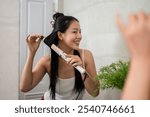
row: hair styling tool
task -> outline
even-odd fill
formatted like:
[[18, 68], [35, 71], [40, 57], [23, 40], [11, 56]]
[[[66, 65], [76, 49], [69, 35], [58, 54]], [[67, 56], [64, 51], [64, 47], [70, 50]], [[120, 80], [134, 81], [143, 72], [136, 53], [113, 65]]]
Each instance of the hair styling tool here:
[[[52, 43], [51, 47], [59, 56], [67, 62], [69, 59], [66, 55], [68, 55], [59, 48], [53, 44]], [[73, 66], [82, 74], [84, 74], [86, 72], [85, 69], [80, 66]]]

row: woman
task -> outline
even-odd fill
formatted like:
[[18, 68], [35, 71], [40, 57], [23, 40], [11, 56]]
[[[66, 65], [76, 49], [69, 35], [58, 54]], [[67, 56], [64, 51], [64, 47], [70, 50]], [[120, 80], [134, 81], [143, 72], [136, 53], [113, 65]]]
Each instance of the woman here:
[[[27, 37], [27, 42], [29, 49], [29, 50], [26, 62], [21, 76], [20, 87], [21, 91], [26, 92], [32, 90], [42, 79], [46, 73], [48, 73], [50, 78], [50, 83], [48, 92], [45, 93], [44, 99], [82, 99], [82, 97], [84, 93], [84, 89], [86, 89], [89, 94], [93, 96], [97, 96], [99, 93], [99, 83], [98, 81], [94, 79], [96, 75], [96, 70], [93, 57], [91, 52], [87, 50], [83, 50], [79, 48], [79, 45], [82, 37], [79, 22], [77, 19], [71, 16], [63, 16], [65, 15], [61, 13], [57, 13], [53, 15], [54, 22], [53, 23], [53, 29], [52, 33], [48, 36], [50, 45], [54, 44], [64, 51], [70, 59], [67, 63], [62, 59], [52, 50], [51, 51], [51, 56], [45, 56], [41, 58], [34, 68], [35, 69], [32, 69], [34, 56], [40, 44], [42, 35], [32, 35]], [[86, 70], [89, 74], [85, 80], [83, 82], [83, 78], [79, 72], [73, 67], [71, 66], [76, 66], [79, 65], [86, 69]]]

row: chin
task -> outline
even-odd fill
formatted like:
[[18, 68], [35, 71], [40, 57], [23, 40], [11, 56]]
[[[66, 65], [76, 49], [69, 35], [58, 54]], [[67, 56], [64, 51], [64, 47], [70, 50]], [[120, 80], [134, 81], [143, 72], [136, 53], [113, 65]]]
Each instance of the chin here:
[[74, 51], [75, 50], [79, 50], [79, 46], [73, 46]]

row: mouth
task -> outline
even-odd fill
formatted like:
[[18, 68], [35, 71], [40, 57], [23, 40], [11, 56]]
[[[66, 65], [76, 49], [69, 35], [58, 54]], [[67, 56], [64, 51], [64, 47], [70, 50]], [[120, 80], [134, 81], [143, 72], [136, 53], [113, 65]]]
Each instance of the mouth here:
[[75, 43], [76, 46], [79, 46], [81, 44], [79, 43]]
[[76, 45], [80, 45], [80, 41], [76, 41], [74, 42]]

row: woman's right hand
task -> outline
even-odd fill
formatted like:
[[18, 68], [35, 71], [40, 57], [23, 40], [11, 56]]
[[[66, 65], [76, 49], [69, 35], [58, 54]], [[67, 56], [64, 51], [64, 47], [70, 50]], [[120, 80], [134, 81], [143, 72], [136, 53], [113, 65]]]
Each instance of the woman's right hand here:
[[29, 48], [29, 52], [34, 53], [36, 52], [39, 47], [40, 43], [43, 38], [43, 36], [41, 35], [36, 35], [38, 34], [34, 35], [29, 35], [26, 40], [27, 43]]

